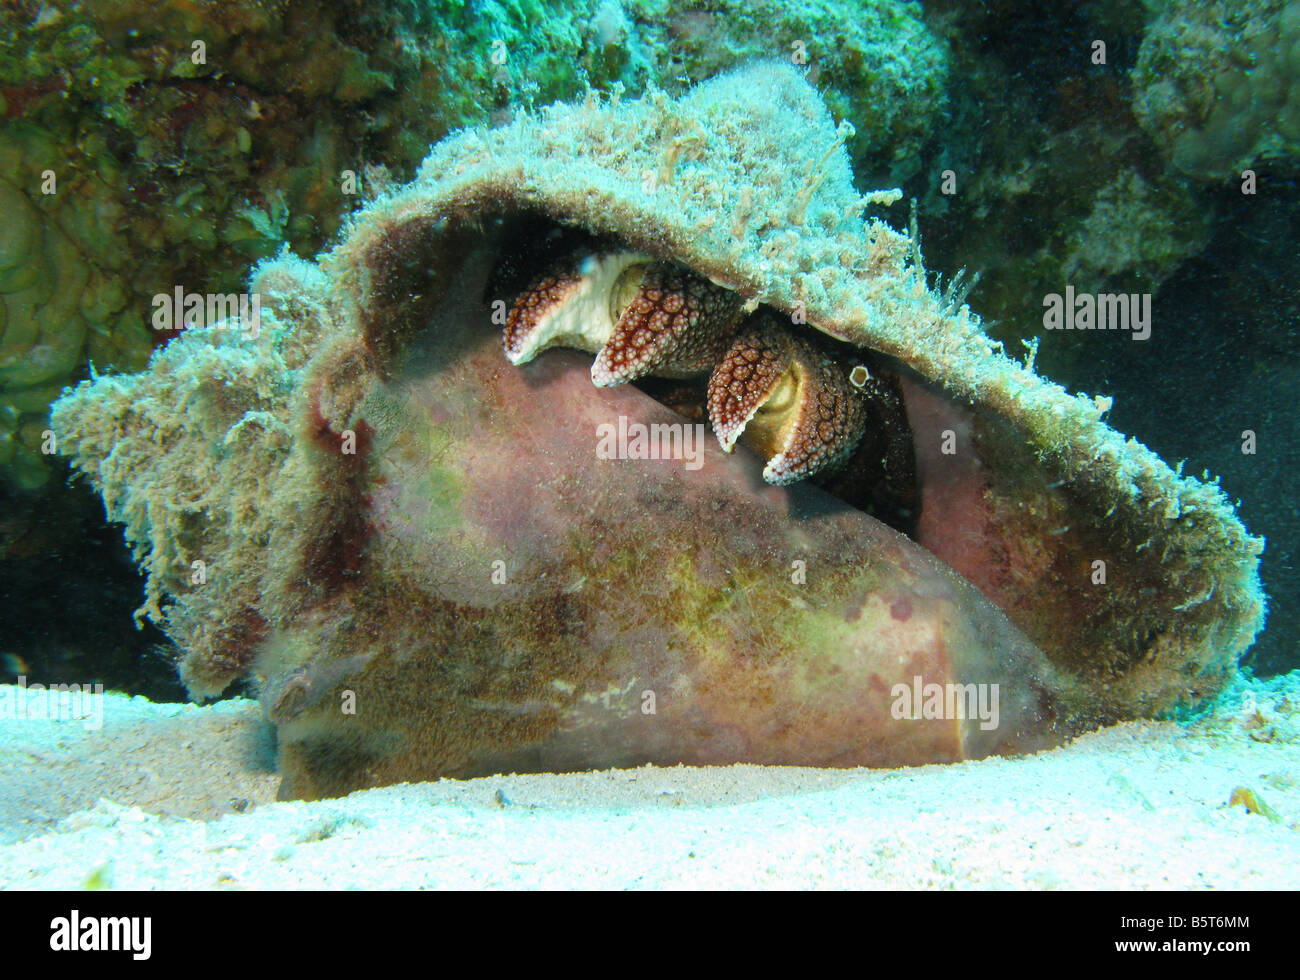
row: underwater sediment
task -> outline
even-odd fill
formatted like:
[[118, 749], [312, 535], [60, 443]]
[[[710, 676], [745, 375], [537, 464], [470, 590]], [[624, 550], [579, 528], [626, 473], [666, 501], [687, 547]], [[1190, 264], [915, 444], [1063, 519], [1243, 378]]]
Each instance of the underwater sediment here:
[[[235, 321], [183, 332], [136, 375], [92, 378], [56, 403], [51, 419], [62, 451], [93, 481], [149, 577], [143, 614], [163, 626], [182, 652], [181, 674], [194, 696], [215, 695], [240, 676], [256, 677], [268, 717], [279, 727], [284, 796], [314, 797], [405, 779], [495, 771], [681, 761], [899, 765], [1035, 749], [1105, 721], [1154, 715], [1213, 695], [1263, 623], [1259, 550], [1218, 487], [1182, 475], [1102, 422], [1107, 400], [1071, 395], [1004, 354], [953, 290], [928, 281], [915, 239], [866, 214], [898, 194], [855, 192], [845, 140], [816, 92], [794, 69], [769, 63], [719, 77], [675, 100], [658, 91], [638, 100], [596, 97], [455, 135], [434, 147], [415, 180], [356, 213], [336, 247], [314, 264], [287, 257], [262, 263], [250, 286], [262, 299], [260, 329]], [[672, 460], [600, 458], [601, 425], [696, 425], [630, 386], [595, 387], [584, 355], [552, 350], [516, 367], [502, 354], [500, 313], [517, 297], [492, 295], [504, 255], [534, 259], [575, 228], [617, 255], [626, 250], [735, 297], [736, 316], [762, 315], [825, 361], [791, 359], [794, 393], [856, 398], [834, 375], [894, 377], [914, 449], [917, 507], [904, 534], [856, 506], [843, 478], [768, 487], [762, 458], [709, 446], [695, 470]], [[920, 676], [926, 683], [995, 686], [1002, 696], [1000, 719], [900, 717], [895, 688]], [[594, 352], [610, 341], [604, 336], [557, 344]], [[580, 261], [574, 289], [599, 277]], [[551, 282], [540, 264], [515, 278]], [[883, 426], [869, 415], [862, 446]]]

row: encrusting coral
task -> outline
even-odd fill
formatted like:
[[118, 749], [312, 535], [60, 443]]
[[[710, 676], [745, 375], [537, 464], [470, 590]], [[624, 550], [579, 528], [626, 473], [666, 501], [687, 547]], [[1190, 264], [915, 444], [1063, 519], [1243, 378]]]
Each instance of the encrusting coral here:
[[1179, 171], [1207, 181], [1238, 179], [1241, 169], [1269, 161], [1293, 171], [1300, 151], [1300, 1], [1282, 0], [1172, 0], [1147, 28], [1134, 72], [1134, 110], [1148, 132]]
[[[497, 769], [682, 760], [893, 764], [1029, 748], [1096, 722], [1159, 713], [1215, 693], [1263, 623], [1259, 551], [1217, 486], [1185, 477], [1102, 422], [1106, 401], [1068, 393], [1004, 354], [955, 295], [929, 284], [915, 240], [865, 213], [899, 195], [854, 191], [845, 140], [814, 90], [789, 66], [766, 63], [721, 76], [675, 100], [655, 91], [640, 100], [596, 97], [455, 135], [434, 147], [415, 181], [353, 216], [339, 245], [314, 264], [286, 257], [262, 264], [251, 285], [263, 298], [262, 330], [187, 330], [136, 376], [95, 378], [59, 400], [51, 416], [62, 450], [92, 479], [150, 575], [145, 614], [161, 621], [183, 652], [182, 674], [194, 695], [209, 695], [251, 672], [280, 731], [287, 795], [317, 795], [406, 778]], [[892, 363], [913, 431], [921, 497], [916, 544], [808, 487], [757, 489], [758, 461], [712, 453], [698, 474], [593, 460], [589, 426], [649, 414], [668, 425], [673, 416], [630, 388], [596, 388], [578, 355], [553, 351], [520, 368], [506, 362], [483, 285], [499, 253], [543, 218], [684, 268], [803, 333]], [[970, 726], [918, 738], [880, 696], [908, 656], [873, 658], [897, 649], [926, 651], [915, 673], [1005, 685], [1009, 726], [985, 738]], [[803, 594], [778, 585], [803, 547], [820, 576]], [[632, 702], [644, 686], [660, 695], [659, 716]], [[957, 570], [1016, 625], [1007, 623], [949, 570]], [[487, 567], [499, 553], [504, 588], [493, 591]]]

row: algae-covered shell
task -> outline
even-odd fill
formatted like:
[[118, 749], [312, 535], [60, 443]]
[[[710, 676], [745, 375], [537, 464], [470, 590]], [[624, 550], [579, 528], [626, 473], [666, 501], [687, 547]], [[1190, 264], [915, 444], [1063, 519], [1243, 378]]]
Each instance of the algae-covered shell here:
[[[1178, 475], [1152, 451], [1105, 425], [1106, 400], [1071, 394], [1008, 356], [983, 333], [976, 315], [929, 286], [915, 240], [864, 213], [897, 195], [861, 195], [854, 189], [844, 140], [814, 90], [791, 67], [771, 63], [737, 71], [700, 86], [678, 101], [656, 94], [634, 102], [588, 101], [524, 116], [502, 129], [465, 131], [435, 146], [412, 184], [356, 216], [344, 240], [323, 262], [350, 302], [349, 319], [381, 362], [417, 331], [441, 301], [461, 239], [494, 217], [535, 211], [681, 264], [748, 299], [799, 316], [828, 335], [889, 355], [915, 373], [909, 388], [917, 408], [937, 395], [961, 415], [968, 451], [945, 457], [918, 432], [919, 463], [932, 488], [940, 487], [955, 461], [985, 485], [980, 500], [950, 501], [937, 492], [927, 494], [919, 540], [991, 596], [1053, 660], [1093, 683], [1103, 716], [1150, 714], [1213, 693], [1262, 626], [1265, 606], [1257, 569], [1263, 542], [1249, 535], [1218, 485]], [[970, 519], [972, 507], [979, 510], [984, 542], [954, 541], [945, 524]]]
[[[1092, 723], [1155, 714], [1215, 693], [1263, 623], [1257, 540], [1249, 536], [1218, 486], [1184, 477], [1101, 421], [1107, 402], [1070, 394], [1005, 355], [954, 295], [931, 288], [914, 239], [865, 214], [898, 194], [855, 191], [844, 141], [814, 89], [790, 66], [762, 63], [715, 79], [683, 96], [559, 105], [496, 129], [464, 131], [435, 146], [413, 183], [357, 212], [338, 245], [315, 265], [287, 257], [261, 265], [252, 286], [263, 297], [261, 331], [185, 331], [139, 376], [92, 379], [58, 402], [52, 416], [61, 451], [93, 479], [150, 574], [146, 614], [162, 622], [183, 652], [182, 675], [193, 694], [215, 694], [241, 675], [258, 675], [268, 716], [280, 726], [288, 795], [314, 795], [404, 779], [532, 766], [717, 760], [891, 765], [1033, 748]], [[501, 354], [481, 292], [495, 253], [540, 225], [568, 226], [685, 268], [792, 322], [886, 357], [899, 370], [921, 486], [920, 547], [813, 491], [767, 489], [714, 448], [721, 470], [700, 479], [596, 467], [586, 429], [603, 413], [668, 412], [634, 392], [573, 384], [571, 352], [516, 369]], [[893, 728], [882, 695], [915, 658], [949, 677], [1007, 683], [1015, 724], [1000, 733]], [[650, 723], [633, 702], [645, 675], [683, 696]], [[806, 594], [788, 590], [789, 557], [805, 546], [823, 576]], [[197, 586], [185, 577], [194, 559], [217, 571]], [[351, 694], [363, 704], [355, 717], [333, 706]], [[805, 627], [822, 639], [805, 649]]]

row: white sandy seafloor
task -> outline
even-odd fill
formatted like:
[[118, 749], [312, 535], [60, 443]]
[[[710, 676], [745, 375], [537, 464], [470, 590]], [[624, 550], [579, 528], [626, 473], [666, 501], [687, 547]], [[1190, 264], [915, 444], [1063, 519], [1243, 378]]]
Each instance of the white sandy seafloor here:
[[[1213, 712], [1191, 722], [1128, 723], [1082, 737], [1066, 747], [1031, 757], [893, 770], [823, 770], [765, 767], [653, 768], [560, 775], [507, 776], [388, 787], [314, 803], [277, 803], [269, 736], [252, 701], [226, 701], [213, 706], [155, 705], [138, 698], [106, 695], [103, 728], [87, 731], [84, 721], [0, 720], [0, 888], [260, 889], [309, 888], [944, 888], [1293, 889], [1300, 885], [1300, 676], [1299, 672], [1267, 682], [1237, 680]], [[1250, 788], [1267, 813], [1227, 804], [1236, 787]]]

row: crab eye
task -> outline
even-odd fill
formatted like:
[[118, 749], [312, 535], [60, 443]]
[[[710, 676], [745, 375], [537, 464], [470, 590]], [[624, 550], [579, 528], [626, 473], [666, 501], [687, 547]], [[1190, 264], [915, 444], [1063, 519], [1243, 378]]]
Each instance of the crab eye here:
[[609, 302], [609, 315], [611, 322], [617, 323], [624, 312], [634, 299], [641, 286], [647, 267], [647, 263], [637, 262], [627, 266], [619, 275], [610, 291]]

